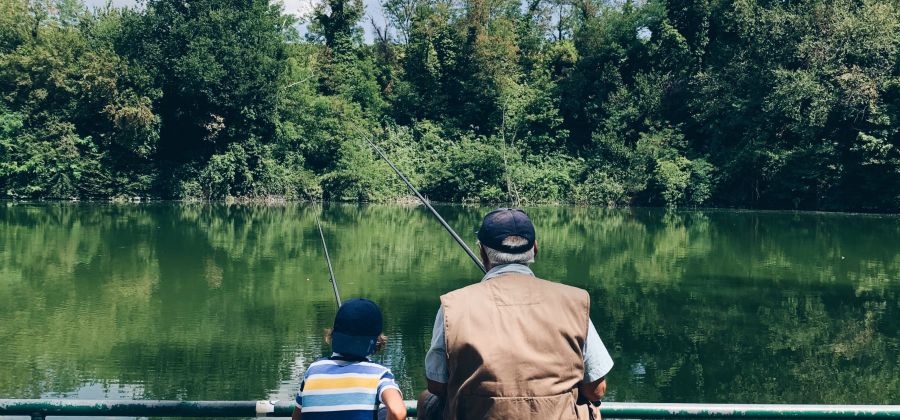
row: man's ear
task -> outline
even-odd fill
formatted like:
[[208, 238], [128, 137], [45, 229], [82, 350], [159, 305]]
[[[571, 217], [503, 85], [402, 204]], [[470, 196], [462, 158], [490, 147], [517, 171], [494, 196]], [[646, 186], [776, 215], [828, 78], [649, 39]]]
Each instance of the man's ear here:
[[534, 242], [534, 247], [533, 245], [534, 251], [534, 255], [537, 256], [538, 252], [538, 243], [536, 239]]

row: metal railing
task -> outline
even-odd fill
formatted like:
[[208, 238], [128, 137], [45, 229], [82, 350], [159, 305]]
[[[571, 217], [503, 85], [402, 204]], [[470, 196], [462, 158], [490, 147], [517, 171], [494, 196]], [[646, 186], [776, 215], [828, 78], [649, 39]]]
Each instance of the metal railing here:
[[[174, 401], [152, 400], [78, 400], [56, 399], [0, 399], [0, 415], [20, 415], [42, 420], [49, 416], [115, 416], [148, 417], [164, 416], [169, 417], [290, 417], [293, 410], [293, 402], [267, 401]], [[817, 418], [824, 419], [865, 419], [900, 418], [900, 405], [800, 405], [778, 404], [696, 404], [608, 402], [602, 405], [601, 411], [604, 418], [635, 419], [733, 418], [754, 419]], [[416, 414], [415, 401], [406, 401], [408, 415], [413, 418]]]

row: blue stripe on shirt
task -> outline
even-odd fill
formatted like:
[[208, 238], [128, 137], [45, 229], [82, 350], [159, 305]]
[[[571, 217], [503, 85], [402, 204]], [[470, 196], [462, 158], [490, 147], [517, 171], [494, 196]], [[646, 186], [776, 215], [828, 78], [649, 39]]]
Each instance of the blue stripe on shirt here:
[[349, 405], [372, 405], [374, 408], [377, 403], [374, 393], [362, 393], [358, 392], [354, 393], [346, 392], [348, 393], [317, 395], [304, 395], [302, 401], [305, 406], [326, 406]]

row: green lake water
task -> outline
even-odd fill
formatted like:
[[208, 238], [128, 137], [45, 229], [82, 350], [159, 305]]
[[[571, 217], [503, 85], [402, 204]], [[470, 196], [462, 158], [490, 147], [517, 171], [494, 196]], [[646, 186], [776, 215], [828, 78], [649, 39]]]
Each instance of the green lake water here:
[[[422, 207], [331, 205], [256, 206], [159, 203], [134, 205], [0, 202], [0, 398], [174, 399], [217, 400], [291, 399], [305, 365], [328, 352], [321, 335], [334, 316], [335, 306], [314, 216], [320, 215], [343, 299], [367, 296], [382, 305], [389, 342], [387, 351], [375, 358], [393, 370], [408, 400], [424, 387], [423, 363], [440, 294], [479, 280], [480, 271]], [[900, 404], [900, 216], [714, 210], [666, 212], [659, 209], [527, 208], [536, 225], [540, 252], [533, 268], [539, 276], [590, 290], [591, 316], [616, 363], [609, 378], [609, 401], [682, 402]], [[474, 247], [474, 230], [487, 207], [440, 206], [444, 218]]]

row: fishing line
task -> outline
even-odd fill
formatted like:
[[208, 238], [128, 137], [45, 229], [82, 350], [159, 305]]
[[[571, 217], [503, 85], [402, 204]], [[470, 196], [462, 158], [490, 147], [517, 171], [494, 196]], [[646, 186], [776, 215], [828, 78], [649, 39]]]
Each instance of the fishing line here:
[[339, 294], [338, 288], [334, 274], [331, 260], [329, 254], [326, 242], [324, 236], [322, 228], [318, 215], [315, 216], [318, 229], [322, 243], [327, 264], [329, 272], [331, 284], [332, 283], [335, 300], [338, 307], [342, 306], [341, 305], [341, 300]]
[[487, 271], [481, 261], [468, 246], [440, 215], [418, 191], [407, 178], [393, 163], [385, 154], [382, 150], [369, 139], [365, 136], [364, 138], [371, 146], [389, 165], [406, 185], [431, 212], [453, 238], [464, 250], [481, 271], [486, 273]]

